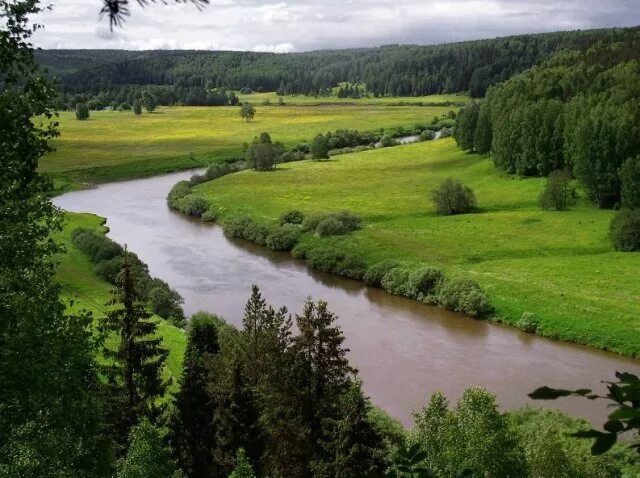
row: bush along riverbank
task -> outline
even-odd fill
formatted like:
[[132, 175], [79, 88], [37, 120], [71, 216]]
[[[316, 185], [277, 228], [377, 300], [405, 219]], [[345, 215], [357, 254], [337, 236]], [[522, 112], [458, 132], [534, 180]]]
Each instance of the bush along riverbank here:
[[[365, 282], [368, 286], [382, 288], [392, 294], [409, 298], [430, 305], [438, 306], [476, 318], [490, 318], [493, 310], [488, 298], [477, 282], [465, 277], [447, 277], [441, 269], [427, 265], [417, 266], [393, 260], [384, 260], [369, 265], [361, 256], [322, 242], [323, 238], [348, 234], [362, 228], [363, 222], [360, 217], [348, 211], [333, 212], [306, 216], [299, 210], [291, 210], [283, 213], [276, 224], [261, 223], [248, 216], [230, 216], [220, 222], [224, 233], [231, 238], [242, 239], [276, 251], [290, 251], [293, 257], [304, 260], [308, 266], [315, 270]], [[181, 181], [174, 186], [167, 197], [168, 205], [173, 209], [184, 214], [199, 218], [206, 223], [218, 220], [217, 207], [208, 203], [204, 198], [193, 193], [191, 181]], [[301, 241], [305, 236], [319, 239], [312, 242]], [[530, 326], [528, 331], [534, 331]]]
[[[145, 301], [152, 312], [176, 326], [182, 328], [186, 325], [185, 315], [181, 305], [185, 302], [182, 296], [161, 279], [152, 277], [149, 273], [148, 266], [134, 254], [129, 252], [129, 260], [133, 261], [131, 268], [138, 281], [142, 295], [141, 300]], [[94, 263], [93, 272], [109, 283], [115, 286], [117, 276], [121, 269], [125, 249], [109, 238], [92, 230], [84, 228], [77, 228], [72, 231], [71, 238], [73, 244], [84, 254]]]

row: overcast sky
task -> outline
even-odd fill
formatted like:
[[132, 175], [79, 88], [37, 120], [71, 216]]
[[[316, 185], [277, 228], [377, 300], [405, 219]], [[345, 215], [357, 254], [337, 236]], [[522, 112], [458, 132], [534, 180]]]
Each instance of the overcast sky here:
[[53, 11], [41, 15], [38, 20], [46, 26], [35, 37], [35, 45], [45, 48], [189, 49], [224, 49], [286, 52], [403, 43], [427, 44], [502, 36], [511, 34], [617, 26], [631, 26], [640, 24], [640, 0], [321, 0], [258, 1], [254, 0], [213, 0], [200, 12], [191, 4], [160, 3], [141, 8], [132, 0], [131, 15], [123, 27], [110, 32], [107, 18], [99, 19], [101, 0], [51, 0]]

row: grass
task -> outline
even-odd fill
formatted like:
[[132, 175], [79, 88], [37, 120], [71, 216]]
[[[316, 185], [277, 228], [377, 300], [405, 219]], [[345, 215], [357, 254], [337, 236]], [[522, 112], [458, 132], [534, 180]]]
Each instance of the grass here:
[[287, 105], [319, 105], [323, 104], [364, 105], [391, 105], [404, 102], [406, 106], [422, 102], [425, 106], [432, 105], [442, 106], [455, 105], [460, 106], [464, 104], [468, 101], [469, 97], [462, 94], [445, 94], [411, 97], [391, 97], [387, 96], [378, 98], [374, 97], [354, 99], [355, 98], [339, 98], [336, 96], [320, 96], [316, 97], [297, 94], [298, 95], [286, 95], [281, 97], [274, 92], [265, 92], [261, 93], [254, 93], [247, 95], [237, 93], [240, 101], [248, 101], [255, 106], [261, 105], [263, 101], [269, 100], [271, 105], [277, 105], [280, 97]]
[[[261, 222], [274, 222], [282, 212], [293, 209], [309, 213], [349, 210], [363, 216], [365, 228], [347, 236], [324, 239], [306, 235], [302, 241], [333, 244], [343, 250], [357, 252], [370, 264], [383, 259], [398, 258], [409, 262], [440, 266], [450, 275], [459, 274], [476, 279], [488, 293], [499, 319], [515, 324], [524, 312], [532, 312], [540, 318], [540, 333], [554, 338], [576, 342], [629, 355], [640, 355], [640, 280], [640, 254], [613, 252], [606, 233], [613, 212], [595, 209], [584, 198], [569, 212], [541, 211], [536, 201], [545, 181], [539, 178], [522, 179], [505, 175], [494, 168], [491, 159], [460, 152], [451, 139], [332, 157], [330, 161], [289, 163], [272, 172], [243, 171], [199, 186], [195, 190], [220, 209], [221, 217], [244, 213]], [[459, 178], [476, 192], [480, 209], [477, 213], [445, 217], [436, 216], [428, 193], [447, 177]]]
[[[71, 234], [74, 229], [81, 227], [92, 229], [104, 233], [103, 218], [90, 214], [65, 213], [65, 229], [54, 237], [65, 245], [66, 253], [61, 257], [57, 277], [63, 288], [63, 300], [74, 301], [69, 310], [76, 312], [84, 310], [91, 312], [96, 320], [104, 315], [107, 301], [111, 298], [111, 285], [93, 273], [93, 265], [87, 256], [78, 250], [71, 241]], [[186, 344], [186, 337], [184, 331], [172, 325], [158, 317], [158, 333], [163, 339], [163, 346], [169, 350], [165, 372], [166, 378], [172, 377], [175, 385], [181, 375], [184, 352]]]
[[145, 113], [137, 117], [131, 112], [104, 111], [92, 112], [89, 121], [78, 121], [73, 112], [62, 112], [59, 119], [61, 136], [52, 143], [57, 150], [41, 160], [41, 170], [54, 176], [58, 190], [78, 188], [84, 183], [92, 183], [147, 176], [205, 165], [241, 154], [243, 142], [249, 142], [261, 132], [268, 131], [274, 140], [290, 146], [304, 140], [310, 141], [316, 134], [343, 128], [355, 129], [364, 131], [402, 126], [411, 127], [417, 123], [426, 123], [436, 116], [446, 114], [452, 107], [425, 107], [411, 106], [397, 107], [380, 105], [346, 106], [331, 105], [319, 106], [256, 106], [257, 113], [254, 120], [248, 123], [241, 121], [238, 107], [167, 107], [150, 114]]

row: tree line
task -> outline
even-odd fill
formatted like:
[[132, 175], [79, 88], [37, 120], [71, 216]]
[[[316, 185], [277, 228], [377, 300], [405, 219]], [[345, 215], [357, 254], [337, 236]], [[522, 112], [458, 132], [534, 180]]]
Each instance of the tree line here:
[[640, 153], [640, 57], [640, 29], [634, 28], [610, 33], [609, 37], [585, 48], [561, 52], [542, 64], [489, 89], [485, 100], [472, 103], [462, 110], [457, 120], [454, 137], [462, 149], [485, 154], [490, 152], [496, 165], [507, 172], [527, 176], [546, 176], [553, 171], [567, 169], [583, 184], [591, 200], [600, 207], [626, 206], [636, 207], [632, 185], [638, 181], [634, 158]]
[[407, 45], [391, 45], [375, 48], [332, 50], [290, 54], [213, 51], [154, 51], [138, 52], [46, 50], [37, 52], [36, 58], [40, 64], [49, 68], [51, 74], [59, 77], [62, 91], [69, 94], [107, 95], [110, 103], [125, 88], [165, 86], [167, 104], [188, 104], [190, 99], [203, 98], [202, 89], [221, 88], [250, 91], [276, 91], [280, 94], [300, 94], [323, 95], [342, 82], [352, 85], [363, 85], [356, 90], [355, 86], [343, 87], [342, 95], [354, 97], [365, 93], [377, 96], [415, 96], [468, 91], [473, 97], [482, 97], [489, 86], [500, 82], [538, 63], [556, 51], [587, 46], [616, 34], [616, 30], [591, 30], [514, 36], [494, 39], [429, 46]]

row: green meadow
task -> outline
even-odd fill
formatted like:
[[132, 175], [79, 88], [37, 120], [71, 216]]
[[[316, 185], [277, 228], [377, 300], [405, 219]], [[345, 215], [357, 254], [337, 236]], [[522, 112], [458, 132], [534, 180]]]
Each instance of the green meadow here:
[[245, 95], [236, 93], [241, 101], [248, 101], [255, 105], [260, 105], [267, 100], [273, 105], [278, 104], [280, 97], [286, 105], [313, 105], [332, 104], [355, 105], [396, 105], [403, 103], [406, 105], [414, 105], [417, 103], [422, 103], [426, 106], [442, 106], [455, 105], [460, 106], [464, 104], [468, 101], [469, 97], [462, 94], [444, 94], [424, 96], [406, 97], [395, 97], [391, 96], [377, 97], [372, 96], [359, 98], [340, 98], [336, 96], [325, 96], [289, 95], [279, 96], [274, 92], [265, 92], [261, 93], [253, 93]]
[[[65, 228], [53, 237], [65, 246], [66, 251], [60, 259], [57, 278], [63, 289], [63, 299], [71, 302], [70, 311], [79, 312], [83, 310], [91, 312], [95, 321], [104, 316], [107, 303], [110, 299], [112, 286], [93, 272], [93, 265], [87, 256], [80, 252], [73, 244], [71, 240], [71, 234], [74, 229], [81, 227], [95, 230], [104, 233], [103, 219], [92, 214], [80, 214], [66, 212], [65, 217]], [[184, 331], [174, 326], [161, 318], [157, 318], [158, 322], [158, 333], [163, 339], [163, 346], [169, 350], [169, 355], [167, 359], [166, 376], [172, 378], [176, 384], [181, 374], [183, 357], [186, 344], [186, 337]]]
[[444, 106], [431, 107], [370, 105], [277, 106], [262, 106], [254, 102], [256, 109], [255, 119], [248, 123], [241, 120], [238, 107], [168, 107], [137, 116], [130, 111], [93, 111], [89, 120], [77, 121], [74, 112], [61, 112], [59, 119], [60, 137], [52, 142], [56, 150], [41, 161], [41, 170], [54, 176], [58, 190], [80, 187], [82, 183], [104, 182], [135, 177], [141, 177], [201, 166], [241, 154], [243, 142], [249, 142], [263, 131], [268, 131], [274, 140], [290, 146], [305, 140], [310, 141], [317, 134], [345, 128], [367, 131], [404, 126], [409, 128], [418, 123], [424, 123], [455, 108]]
[[[540, 319], [539, 334], [555, 338], [580, 343], [629, 355], [640, 354], [640, 284], [638, 277], [640, 253], [614, 253], [608, 238], [608, 224], [614, 212], [592, 208], [582, 193], [578, 205], [568, 212], [542, 211], [537, 204], [545, 179], [509, 176], [495, 169], [490, 158], [461, 152], [450, 138], [436, 141], [336, 156], [327, 161], [288, 163], [271, 172], [243, 171], [197, 186], [195, 190], [219, 209], [221, 218], [236, 215], [248, 215], [263, 223], [274, 223], [282, 212], [297, 208], [307, 214], [348, 210], [364, 217], [364, 229], [348, 235], [323, 238], [306, 235], [303, 242], [323, 242], [361, 255], [369, 265], [387, 258], [399, 258], [409, 263], [440, 266], [450, 275], [461, 275], [476, 279], [486, 291], [496, 309], [496, 319], [515, 325], [525, 311], [535, 314]], [[429, 198], [429, 192], [447, 177], [458, 178], [475, 191], [479, 209], [475, 214], [443, 217], [437, 216]]]

